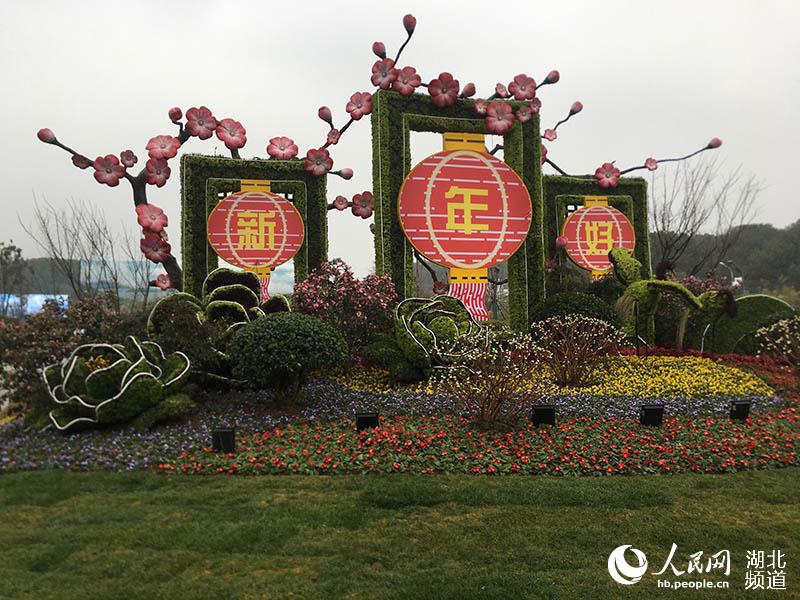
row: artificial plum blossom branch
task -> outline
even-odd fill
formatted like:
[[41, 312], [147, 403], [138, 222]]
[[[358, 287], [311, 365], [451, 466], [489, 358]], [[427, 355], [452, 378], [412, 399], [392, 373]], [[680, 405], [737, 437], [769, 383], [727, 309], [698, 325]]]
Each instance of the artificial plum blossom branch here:
[[683, 161], [688, 159], [707, 150], [719, 148], [722, 144], [722, 139], [715, 137], [709, 141], [707, 145], [691, 153], [684, 156], [675, 158], [659, 159], [649, 158], [645, 160], [645, 164], [638, 166], [625, 169], [621, 171], [621, 174], [625, 174], [636, 170], [645, 169], [652, 171], [657, 169], [658, 164], [662, 163]]

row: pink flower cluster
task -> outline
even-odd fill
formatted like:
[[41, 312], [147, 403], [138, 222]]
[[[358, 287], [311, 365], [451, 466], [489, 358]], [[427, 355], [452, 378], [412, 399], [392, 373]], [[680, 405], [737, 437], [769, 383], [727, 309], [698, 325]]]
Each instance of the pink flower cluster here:
[[370, 275], [361, 280], [356, 279], [348, 265], [340, 259], [335, 259], [322, 265], [310, 273], [306, 279], [295, 284], [292, 300], [294, 310], [317, 317], [341, 328], [352, 350], [356, 350], [360, 345], [368, 341], [375, 332], [387, 329], [391, 322], [391, 312], [397, 300], [397, 295], [391, 277]]

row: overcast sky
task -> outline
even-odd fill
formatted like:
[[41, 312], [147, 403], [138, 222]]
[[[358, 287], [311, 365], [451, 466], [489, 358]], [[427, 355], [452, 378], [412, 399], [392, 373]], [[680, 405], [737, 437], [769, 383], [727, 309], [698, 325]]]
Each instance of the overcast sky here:
[[[0, 240], [15, 239], [30, 257], [40, 254], [17, 221], [31, 222], [33, 196], [61, 205], [71, 198], [87, 200], [117, 226], [135, 230], [132, 196], [126, 181], [114, 189], [95, 183], [91, 171], [73, 168], [67, 153], [37, 141], [36, 130], [49, 126], [63, 142], [91, 158], [132, 148], [144, 165], [147, 140], [155, 134], [176, 133], [166, 114], [168, 108], [207, 105], [218, 118], [232, 117], [244, 123], [249, 139], [242, 156], [264, 156], [269, 137], [288, 135], [304, 150], [321, 145], [327, 128], [315, 115], [319, 105], [330, 105], [339, 124], [344, 124], [344, 105], [353, 91], [373, 90], [369, 81], [373, 40], [384, 40], [391, 56], [406, 35], [400, 19], [408, 11], [418, 18], [418, 28], [400, 63], [414, 65], [426, 81], [447, 69], [463, 83], [476, 82], [479, 97], [489, 95], [497, 81], [506, 83], [522, 71], [539, 80], [552, 68], [561, 71], [561, 82], [541, 90], [543, 127], [554, 124], [576, 99], [584, 102], [584, 112], [559, 129], [559, 139], [548, 145], [551, 158], [570, 172], [591, 173], [601, 162], [616, 160], [619, 167], [641, 164], [646, 156], [665, 157], [685, 154], [718, 135], [725, 142], [718, 152], [726, 170], [741, 165], [765, 184], [757, 220], [784, 226], [800, 218], [800, 203], [796, 190], [800, 40], [800, 1], [675, 0], [661, 3], [636, 1], [504, 2], [472, 1], [266, 2], [140, 1], [120, 2], [0, 1], [0, 54], [5, 80], [0, 98], [5, 134], [0, 150], [6, 209], [0, 223]], [[353, 125], [333, 151], [335, 168], [352, 167], [357, 175], [350, 181], [329, 178], [330, 197], [371, 189], [370, 130], [368, 118]], [[343, 257], [362, 275], [373, 266], [373, 248], [367, 223], [348, 214], [331, 214], [330, 255]], [[173, 177], [164, 188], [148, 187], [150, 201], [168, 211], [173, 248], [180, 249], [178, 160], [172, 159]], [[441, 146], [433, 134], [414, 136], [414, 158], [420, 159]], [[188, 152], [225, 153], [221, 141], [192, 139], [183, 146]]]

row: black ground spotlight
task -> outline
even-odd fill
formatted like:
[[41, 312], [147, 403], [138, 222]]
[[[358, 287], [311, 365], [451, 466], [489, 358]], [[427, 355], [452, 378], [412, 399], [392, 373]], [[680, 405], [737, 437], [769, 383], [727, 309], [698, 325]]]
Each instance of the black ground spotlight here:
[[214, 452], [223, 453], [231, 453], [235, 452], [235, 429], [231, 427], [218, 427], [213, 429], [212, 430], [212, 448]]
[[531, 420], [533, 425], [537, 427], [541, 425], [555, 425], [556, 411], [555, 405], [533, 405], [531, 412]]
[[745, 420], [748, 418], [751, 407], [751, 401], [747, 400], [737, 400], [735, 401], [731, 401], [730, 418], [732, 420]]
[[663, 422], [664, 412], [664, 406], [659, 404], [651, 404], [649, 405], [642, 405], [640, 408], [640, 424], [643, 425], [657, 427], [661, 426]]
[[379, 427], [379, 415], [375, 412], [366, 412], [364, 413], [356, 413], [356, 428], [358, 432], [368, 429]]

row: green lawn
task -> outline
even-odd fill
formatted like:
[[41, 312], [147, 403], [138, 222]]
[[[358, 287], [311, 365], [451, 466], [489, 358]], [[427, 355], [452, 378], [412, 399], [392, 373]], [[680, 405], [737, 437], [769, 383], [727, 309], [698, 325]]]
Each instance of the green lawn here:
[[[421, 476], [252, 477], [166, 476], [151, 474], [36, 472], [0, 476], [0, 596], [8, 598], [168, 598], [437, 599], [506, 598], [787, 598], [800, 595], [800, 551], [799, 470], [794, 468], [719, 476], [607, 477], [597, 478]], [[611, 581], [606, 566], [609, 552], [618, 545], [631, 544], [647, 553], [651, 572], [661, 568], [673, 541], [684, 569], [690, 552], [729, 549], [733, 560], [729, 591], [657, 590], [653, 574], [635, 585], [624, 587]], [[744, 591], [745, 550], [781, 548], [787, 555], [787, 592]]]

